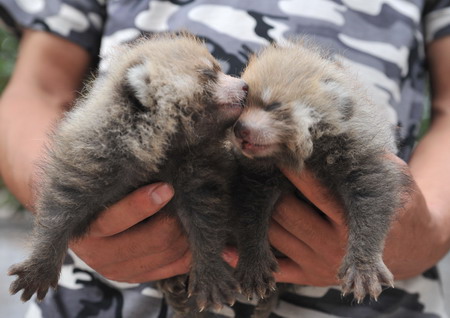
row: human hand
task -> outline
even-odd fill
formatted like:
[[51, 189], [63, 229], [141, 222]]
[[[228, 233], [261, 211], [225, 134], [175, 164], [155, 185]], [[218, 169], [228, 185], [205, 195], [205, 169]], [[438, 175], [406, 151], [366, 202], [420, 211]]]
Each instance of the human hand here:
[[[325, 215], [320, 215], [310, 206], [291, 195], [283, 196], [275, 209], [269, 232], [271, 244], [288, 257], [279, 260], [279, 272], [275, 274], [276, 281], [317, 286], [325, 286], [338, 284], [337, 273], [345, 252], [347, 241], [347, 228], [345, 223], [343, 205], [334, 197], [330, 193], [326, 186], [318, 181], [310, 171], [305, 170], [299, 175], [291, 171], [283, 170], [288, 179]], [[439, 234], [436, 217], [429, 211], [422, 193], [417, 185], [413, 182], [411, 191], [405, 199], [404, 207], [397, 212], [394, 218], [390, 232], [387, 238], [384, 253], [384, 261], [394, 275], [395, 279], [404, 279], [416, 276], [435, 264], [439, 258], [435, 253], [434, 245], [439, 243]], [[408, 165], [395, 156], [388, 156], [386, 160], [394, 160], [408, 173]]]
[[287, 282], [305, 285], [325, 286], [338, 284], [337, 277], [338, 269], [344, 255], [347, 241], [347, 229], [343, 215], [343, 208], [340, 202], [331, 196], [328, 189], [318, 181], [310, 171], [305, 170], [299, 175], [292, 171], [282, 170], [286, 176], [310, 201], [316, 207], [324, 213], [321, 214], [307, 203], [300, 200], [292, 194], [283, 195], [278, 203], [274, 212], [269, 230], [269, 237], [272, 245], [287, 257], [278, 259], [279, 265], [279, 270], [274, 276], [278, 282]]
[[88, 233], [81, 239], [72, 243], [70, 247], [82, 260], [99, 273], [109, 279], [122, 282], [137, 283], [161, 279], [188, 272], [191, 257], [187, 240], [176, 220], [165, 215], [156, 213], [173, 197], [173, 189], [166, 184], [156, 183], [136, 190], [120, 201], [101, 213], [98, 219], [93, 222]]

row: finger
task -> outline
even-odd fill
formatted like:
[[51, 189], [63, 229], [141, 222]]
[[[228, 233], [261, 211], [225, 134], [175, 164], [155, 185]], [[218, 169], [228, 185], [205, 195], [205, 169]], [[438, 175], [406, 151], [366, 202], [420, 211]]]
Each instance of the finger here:
[[291, 283], [304, 285], [307, 284], [304, 275], [304, 273], [300, 265], [299, 265], [290, 259], [285, 258], [283, 259], [278, 259], [279, 271], [274, 273], [274, 277], [277, 282], [282, 283]]
[[168, 249], [173, 248], [173, 244], [178, 241], [184, 241], [187, 245], [187, 241], [176, 219], [167, 216], [163, 214], [156, 214], [146, 222], [137, 224], [125, 231], [113, 236], [103, 237], [88, 237], [71, 243], [72, 250], [90, 266], [97, 270], [106, 265], [120, 263], [134, 258], [138, 258], [144, 255], [158, 254]]
[[335, 274], [331, 275], [325, 271], [319, 271], [315, 272], [314, 270], [308, 272], [308, 267], [303, 268], [302, 266], [293, 261], [289, 259], [278, 259], [279, 268], [279, 272], [274, 273], [274, 277], [277, 282], [286, 283], [291, 283], [299, 285], [310, 285], [318, 287], [323, 286], [328, 286], [339, 285], [339, 281]]
[[[336, 230], [331, 223], [320, 215], [309, 205], [292, 195], [284, 195], [277, 205], [273, 214], [273, 219], [287, 231], [292, 235], [309, 246], [313, 249], [321, 249], [330, 244], [329, 238], [336, 235]], [[344, 233], [345, 230], [339, 231]], [[332, 244], [336, 244], [333, 240]]]
[[173, 196], [173, 190], [170, 185], [163, 183], [156, 183], [138, 189], [104, 211], [100, 215], [91, 225], [89, 234], [95, 237], [104, 237], [111, 236], [124, 231], [152, 215], [161, 209]]
[[[347, 239], [347, 230], [338, 231], [331, 224], [314, 214], [314, 210], [310, 211], [312, 217], [305, 222], [291, 221], [287, 220], [285, 224], [280, 224], [274, 217], [269, 229], [269, 235], [272, 245], [290, 258], [303, 266], [303, 268], [310, 268], [317, 267], [317, 261], [323, 265], [328, 263], [328, 266], [336, 267], [341, 263], [342, 258], [346, 251]], [[297, 214], [291, 208], [288, 213]], [[310, 226], [305, 227], [302, 223], [309, 223]], [[291, 225], [297, 222], [300, 226]], [[315, 216], [319, 218], [314, 220]], [[290, 204], [287, 200], [286, 204]]]
[[178, 220], [173, 217], [169, 217], [164, 214], [156, 214], [146, 222], [138, 224], [123, 232], [107, 238], [108, 243], [111, 247], [115, 257], [120, 258], [122, 254], [129, 258], [134, 258], [144, 255], [157, 254], [173, 248], [173, 243], [180, 241], [184, 242], [187, 246], [187, 239], [179, 224]]
[[310, 202], [329, 217], [332, 221], [338, 225], [345, 225], [344, 212], [345, 210], [342, 203], [323, 183], [318, 180], [312, 172], [306, 169], [302, 170], [299, 174], [290, 170], [284, 169], [280, 169], [283, 173], [301, 193], [307, 197]]
[[336, 283], [336, 269], [340, 261], [330, 270], [328, 262], [306, 244], [299, 240], [288, 232], [274, 220], [270, 227], [269, 236], [274, 247], [287, 256], [286, 258], [278, 258], [279, 271], [273, 274], [277, 282], [288, 282], [298, 284], [309, 284], [317, 286], [322, 286]]
[[188, 249], [184, 255], [173, 262], [167, 265], [148, 272], [145, 272], [134, 276], [127, 280], [130, 283], [141, 283], [145, 282], [158, 280], [167, 278], [187, 273], [190, 269], [190, 265], [192, 261], [192, 254]]
[[393, 153], [387, 152], [385, 155], [386, 158], [396, 163], [401, 167], [407, 168], [408, 166], [408, 164], [402, 159]]
[[[186, 272], [189, 264], [190, 256], [189, 246], [184, 240], [180, 240], [172, 245], [172, 248], [167, 250], [161, 251], [160, 253], [144, 254], [136, 258], [131, 258], [122, 262], [109, 264], [99, 269], [98, 272], [108, 278], [119, 281], [130, 282], [134, 282], [141, 277], [150, 277], [150, 273], [154, 273], [151, 275], [160, 275], [154, 279], [166, 278], [161, 276], [164, 273], [183, 270]], [[187, 257], [189, 258], [184, 260], [186, 263], [181, 262], [180, 259], [183, 259]]]
[[300, 240], [289, 232], [282, 226], [275, 221], [271, 221], [269, 229], [269, 239], [272, 246], [285, 255], [291, 259], [296, 260], [301, 260], [311, 258], [314, 256], [314, 251], [305, 243]]

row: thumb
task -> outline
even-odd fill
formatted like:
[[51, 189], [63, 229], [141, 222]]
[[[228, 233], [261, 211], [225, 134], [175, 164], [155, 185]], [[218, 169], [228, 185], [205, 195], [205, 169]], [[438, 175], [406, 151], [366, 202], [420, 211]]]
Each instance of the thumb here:
[[151, 185], [145, 186], [138, 189], [128, 195], [102, 212], [96, 220], [92, 223], [90, 233], [92, 236], [101, 237], [111, 236], [122, 232], [140, 222], [159, 211], [173, 196], [174, 192], [171, 186], [165, 183], [156, 183]]

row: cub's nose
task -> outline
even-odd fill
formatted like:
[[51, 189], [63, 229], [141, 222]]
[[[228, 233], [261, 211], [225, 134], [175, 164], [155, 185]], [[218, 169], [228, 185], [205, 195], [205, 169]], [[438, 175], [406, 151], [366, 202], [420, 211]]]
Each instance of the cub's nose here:
[[233, 130], [236, 137], [243, 140], [247, 139], [250, 135], [250, 129], [243, 123], [241, 121], [237, 121], [234, 126]]

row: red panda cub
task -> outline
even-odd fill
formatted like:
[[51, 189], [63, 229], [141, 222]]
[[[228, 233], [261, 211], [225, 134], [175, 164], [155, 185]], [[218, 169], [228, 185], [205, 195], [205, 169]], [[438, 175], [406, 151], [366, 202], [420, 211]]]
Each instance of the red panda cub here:
[[231, 140], [240, 160], [241, 179], [237, 202], [241, 208], [237, 213], [240, 219], [240, 232], [237, 236], [240, 256], [237, 268], [237, 277], [241, 284], [242, 291], [249, 297], [255, 294], [262, 298], [269, 296], [275, 286], [272, 274], [277, 267], [268, 240], [267, 234], [270, 215], [278, 199], [288, 183], [277, 167], [284, 167], [299, 172], [303, 169], [310, 169], [344, 205], [348, 237], [347, 250], [338, 274], [344, 295], [351, 292], [359, 303], [367, 294], [376, 299], [382, 291], [382, 285], [393, 286], [393, 276], [384, 263], [382, 257], [385, 239], [393, 216], [401, 206], [403, 195], [408, 188], [409, 179], [401, 168], [385, 157], [389, 153], [395, 153], [394, 129], [356, 83], [354, 76], [337, 61], [304, 39], [290, 42], [283, 46], [271, 45], [252, 58], [241, 77], [249, 86], [246, 107], [234, 126]]
[[184, 316], [183, 310], [191, 311], [233, 303], [238, 286], [230, 266], [222, 260], [221, 254], [226, 241], [231, 208], [231, 179], [234, 169], [234, 157], [222, 147], [227, 131], [240, 115], [248, 87], [243, 80], [226, 75], [221, 71], [220, 66], [200, 40], [189, 34], [163, 34], [148, 39], [144, 38], [118, 48], [111, 58], [108, 71], [94, 80], [86, 96], [82, 97], [60, 123], [53, 136], [42, 170], [37, 201], [37, 215], [32, 238], [32, 253], [26, 261], [11, 267], [9, 274], [18, 276], [9, 289], [14, 294], [23, 289], [21, 300], [28, 301], [36, 292], [38, 300], [42, 300], [50, 287], [56, 288], [64, 257], [70, 241], [80, 238], [88, 232], [89, 226], [101, 212], [134, 190], [148, 184], [161, 181], [169, 183], [174, 187], [175, 196], [160, 212], [178, 218], [188, 238], [193, 257], [186, 296], [191, 293], [194, 305], [186, 309], [186, 303], [170, 300], [173, 284], [184, 280], [164, 281], [169, 302]]

